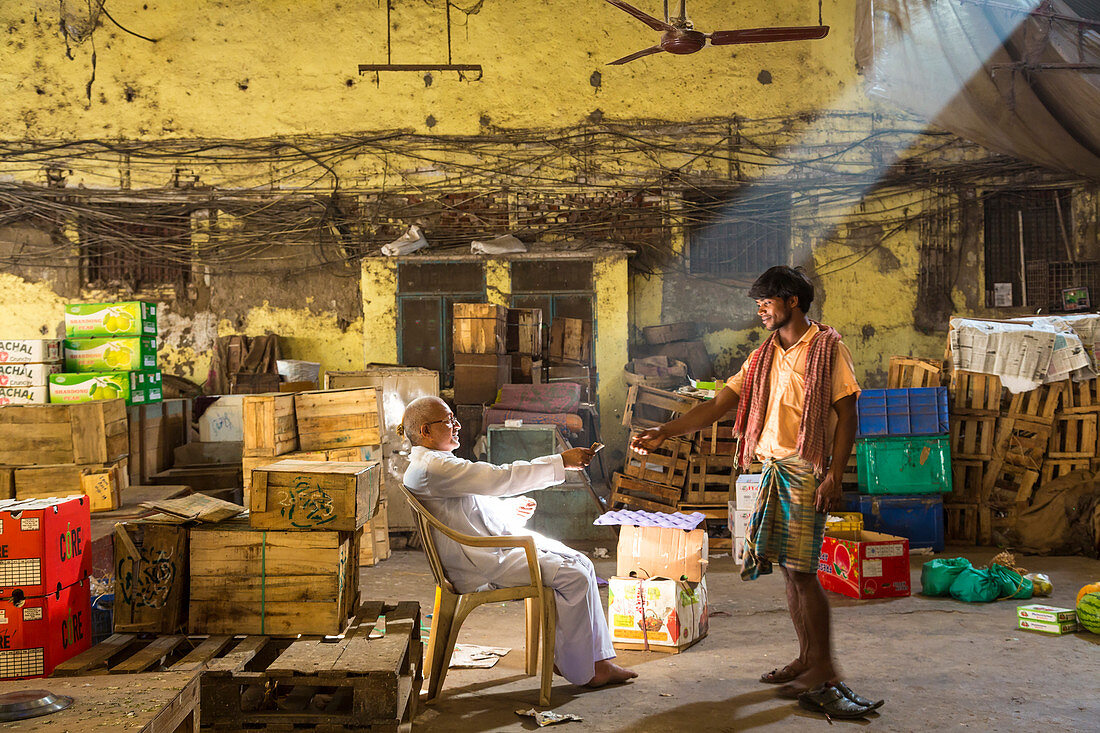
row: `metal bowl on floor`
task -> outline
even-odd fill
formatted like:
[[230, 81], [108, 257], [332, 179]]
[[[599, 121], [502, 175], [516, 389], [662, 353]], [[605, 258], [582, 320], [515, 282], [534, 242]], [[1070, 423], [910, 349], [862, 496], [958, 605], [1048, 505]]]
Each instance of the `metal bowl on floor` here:
[[53, 694], [46, 690], [29, 690], [0, 694], [0, 722], [9, 722], [47, 715], [64, 709], [70, 706], [73, 701], [70, 697]]

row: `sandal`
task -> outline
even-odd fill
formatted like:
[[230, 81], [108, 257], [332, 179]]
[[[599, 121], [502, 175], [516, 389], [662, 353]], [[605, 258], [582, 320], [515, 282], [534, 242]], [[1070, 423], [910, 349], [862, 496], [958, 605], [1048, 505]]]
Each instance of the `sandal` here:
[[789, 664], [780, 669], [774, 669], [760, 676], [760, 681], [769, 684], [782, 684], [795, 680], [801, 673], [801, 671], [794, 671], [793, 665]]
[[798, 696], [799, 705], [807, 710], [824, 714], [827, 720], [838, 719], [855, 719], [862, 718], [872, 712], [871, 708], [857, 704], [848, 698], [834, 685], [827, 683], [812, 690], [804, 692]]
[[847, 699], [858, 705], [866, 707], [872, 710], [876, 710], [884, 705], [885, 700], [881, 699], [876, 701], [872, 701], [855, 693], [843, 682], [837, 682], [833, 684]]

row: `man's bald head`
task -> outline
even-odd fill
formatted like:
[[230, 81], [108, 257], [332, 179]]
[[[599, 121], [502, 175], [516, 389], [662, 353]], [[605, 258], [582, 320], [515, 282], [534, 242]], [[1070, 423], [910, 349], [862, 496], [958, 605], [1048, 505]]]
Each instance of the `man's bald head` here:
[[421, 443], [421, 429], [425, 424], [446, 419], [450, 413], [449, 408], [443, 400], [434, 396], [424, 396], [414, 400], [407, 405], [402, 420], [402, 424], [404, 435], [415, 446]]

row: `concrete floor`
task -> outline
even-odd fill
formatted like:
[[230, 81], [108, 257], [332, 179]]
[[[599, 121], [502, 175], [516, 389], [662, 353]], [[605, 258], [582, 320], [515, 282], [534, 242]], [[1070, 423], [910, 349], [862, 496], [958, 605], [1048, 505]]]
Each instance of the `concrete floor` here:
[[[836, 725], [867, 726], [888, 731], [964, 728], [980, 731], [1100, 731], [1100, 636], [1083, 633], [1056, 637], [1015, 629], [1015, 601], [981, 605], [918, 596], [884, 601], [857, 601], [831, 593], [837, 654], [849, 684], [862, 695], [887, 699], [879, 715], [862, 722], [837, 721]], [[786, 731], [828, 727], [825, 720], [773, 695], [775, 689], [756, 680], [761, 673], [789, 662], [797, 652], [779, 575], [743, 583], [731, 557], [713, 557], [707, 576], [712, 616], [709, 637], [680, 655], [623, 651], [618, 660], [641, 675], [632, 684], [589, 692], [556, 677], [552, 700], [554, 710], [581, 715], [583, 723], [564, 723], [554, 729], [640, 733], [644, 731]], [[516, 603], [478, 608], [463, 626], [460, 641], [513, 648], [492, 670], [449, 670], [442, 699], [420, 710], [417, 730], [470, 732], [536, 730], [534, 722], [514, 715], [537, 704], [537, 678], [523, 675], [523, 605]], [[387, 561], [362, 571], [362, 598], [386, 600], [420, 600], [424, 614], [430, 613], [434, 588], [422, 551], [399, 550]], [[1071, 607], [1078, 587], [1100, 577], [1100, 561], [1077, 557], [1024, 557], [1016, 560], [1030, 571], [1047, 572], [1056, 588], [1050, 604]], [[982, 565], [995, 553], [989, 548], [950, 547], [944, 556], [965, 556]], [[912, 557], [912, 581], [918, 591], [921, 564], [931, 556]], [[614, 573], [614, 560], [595, 560], [602, 578]]]

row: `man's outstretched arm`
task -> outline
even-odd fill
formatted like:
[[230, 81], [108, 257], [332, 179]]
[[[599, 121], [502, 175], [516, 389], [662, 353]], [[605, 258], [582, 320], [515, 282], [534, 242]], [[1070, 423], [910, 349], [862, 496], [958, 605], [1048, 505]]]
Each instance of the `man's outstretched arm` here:
[[739, 395], [726, 385], [713, 399], [701, 403], [680, 417], [656, 427], [644, 431], [631, 441], [631, 447], [643, 453], [658, 448], [666, 439], [696, 432], [712, 424], [737, 407], [739, 399]]

